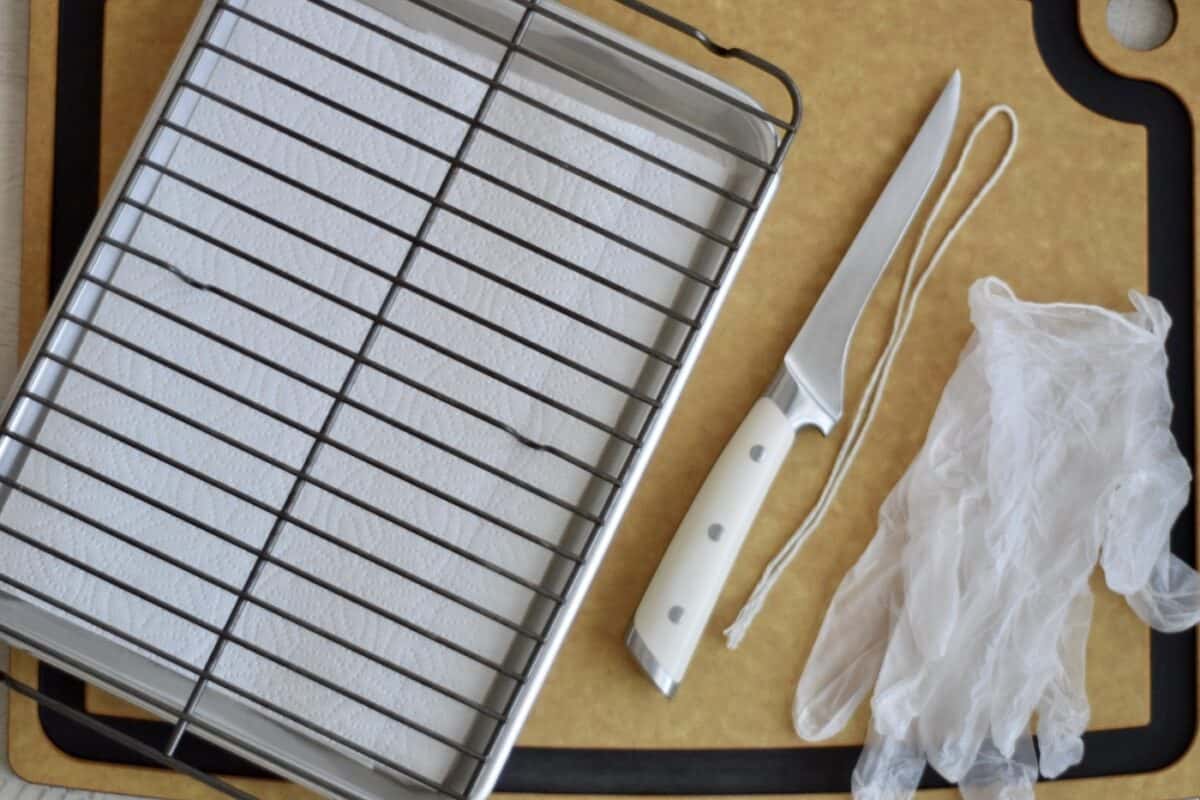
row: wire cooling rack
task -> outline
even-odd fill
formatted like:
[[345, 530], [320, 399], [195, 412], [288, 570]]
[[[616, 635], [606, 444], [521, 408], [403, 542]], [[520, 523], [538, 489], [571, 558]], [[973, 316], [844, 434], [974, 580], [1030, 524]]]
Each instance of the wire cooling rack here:
[[693, 27], [633, 0], [614, 1], [779, 79], [792, 102], [789, 119], [777, 118], [734, 89], [550, 1], [208, 0], [26, 361], [6, 410], [0, 457], [3, 636], [174, 723], [160, 748], [133, 739], [6, 676], [9, 686], [150, 758], [237, 797], [245, 791], [189, 765], [175, 752], [186, 735], [198, 735], [335, 797], [485, 796], [498, 774], [769, 201], [799, 120], [799, 96], [785, 73], [747, 52], [719, 47]]

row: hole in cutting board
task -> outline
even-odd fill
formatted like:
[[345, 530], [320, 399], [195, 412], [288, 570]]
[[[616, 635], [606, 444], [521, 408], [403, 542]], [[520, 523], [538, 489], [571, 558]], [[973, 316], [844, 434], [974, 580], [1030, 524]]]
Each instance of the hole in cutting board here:
[[1165, 44], [1170, 38], [1176, 27], [1177, 11], [1173, 0], [1109, 0], [1106, 13], [1107, 26], [1111, 35], [1126, 48], [1141, 51], [1153, 50]]

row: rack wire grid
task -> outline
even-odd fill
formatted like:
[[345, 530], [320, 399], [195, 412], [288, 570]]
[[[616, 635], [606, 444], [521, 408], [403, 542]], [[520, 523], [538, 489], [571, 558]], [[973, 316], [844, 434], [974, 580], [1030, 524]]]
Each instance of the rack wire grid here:
[[636, 0], [613, 1], [778, 79], [791, 99], [790, 119], [775, 117], [742, 92], [549, 0], [207, 0], [48, 317], [7, 403], [0, 449], [0, 632], [7, 639], [174, 724], [161, 747], [136, 740], [4, 674], [11, 689], [233, 797], [247, 791], [188, 765], [176, 752], [184, 735], [199, 735], [333, 797], [482, 796], [490, 791], [769, 201], [800, 118], [799, 92], [780, 69]]

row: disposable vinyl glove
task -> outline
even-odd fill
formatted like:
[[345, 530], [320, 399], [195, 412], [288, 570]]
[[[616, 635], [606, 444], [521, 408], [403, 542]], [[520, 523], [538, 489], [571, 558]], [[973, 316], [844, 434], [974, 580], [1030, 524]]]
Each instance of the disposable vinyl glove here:
[[950, 781], [960, 782], [966, 797], [1031, 797], [1036, 772], [1028, 733], [1031, 716], [1037, 710], [1042, 773], [1051, 778], [1080, 760], [1089, 712], [1084, 687], [1084, 658], [1092, 605], [1088, 577], [1099, 562], [1110, 588], [1124, 595], [1139, 617], [1160, 630], [1179, 631], [1200, 620], [1200, 576], [1168, 552], [1170, 528], [1187, 501], [1191, 474], [1171, 435], [1164, 343], [1170, 320], [1159, 302], [1131, 291], [1134, 312], [1122, 315], [1093, 306], [1023, 303], [997, 278], [976, 282], [969, 294], [974, 334], [945, 390], [921, 451], [881, 508], [877, 535], [838, 589], [796, 691], [793, 720], [801, 737], [818, 741], [839, 732], [874, 685], [872, 733], [854, 777], [856, 798], [910, 797], [926, 759]]

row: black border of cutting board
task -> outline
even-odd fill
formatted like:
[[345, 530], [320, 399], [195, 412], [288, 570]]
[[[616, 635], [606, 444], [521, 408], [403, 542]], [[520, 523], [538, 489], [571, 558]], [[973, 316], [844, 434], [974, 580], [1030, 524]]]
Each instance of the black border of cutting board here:
[[[1194, 454], [1193, 259], [1194, 255], [1192, 126], [1187, 110], [1173, 93], [1155, 84], [1123, 78], [1106, 71], [1089, 53], [1078, 29], [1076, 0], [1032, 0], [1034, 31], [1043, 60], [1059, 84], [1081, 104], [1107, 117], [1144, 125], [1148, 131], [1150, 292], [1165, 303], [1175, 323], [1167, 344], [1170, 358], [1169, 381], [1177, 412], [1172, 427], [1182, 450]], [[531, 748], [516, 747], [497, 786], [500, 791], [606, 794], [720, 794], [837, 792], [849, 790], [849, 776], [860, 750], [856, 747], [805, 747], [750, 750], [635, 750]], [[60, 5], [51, 282], [57, 289], [96, 211], [98, 170], [104, 0], [71, 0]], [[1196, 732], [1196, 633], [1151, 636], [1151, 717], [1148, 726], [1087, 733], [1085, 760], [1065, 777], [1089, 777], [1151, 771], [1170, 765], [1187, 751]], [[97, 762], [157, 766], [44, 707], [39, 717], [48, 738], [68, 755]], [[178, 755], [199, 769], [229, 775], [272, 777], [256, 767], [201, 740], [186, 736]], [[84, 707], [84, 682], [42, 663], [39, 673], [40, 690], [82, 711]], [[171, 729], [167, 723], [97, 715], [97, 719], [151, 745], [162, 746]], [[1190, 563], [1195, 563], [1195, 495], [1173, 531], [1173, 551]], [[939, 776], [927, 769], [923, 786], [944, 786]]]

